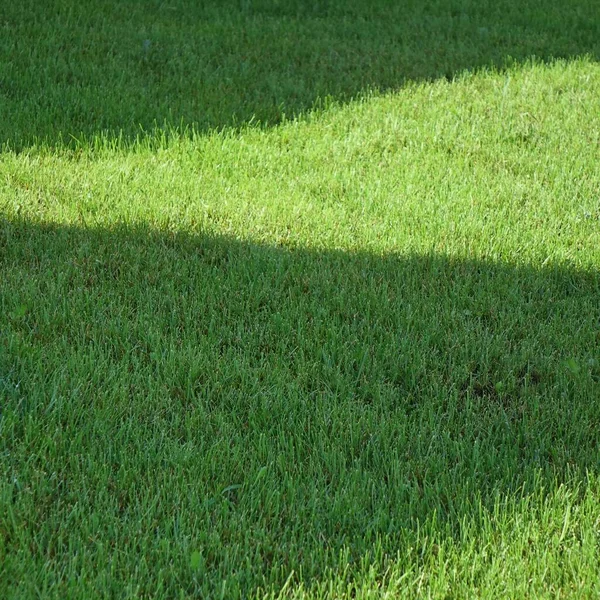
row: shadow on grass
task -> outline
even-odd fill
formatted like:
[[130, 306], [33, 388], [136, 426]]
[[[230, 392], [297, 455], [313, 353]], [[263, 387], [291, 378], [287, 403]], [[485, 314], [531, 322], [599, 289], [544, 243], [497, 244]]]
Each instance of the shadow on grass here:
[[[99, 575], [118, 563], [126, 580], [138, 572], [142, 591], [153, 592], [159, 578], [166, 590], [215, 593], [226, 578], [230, 598], [259, 587], [280, 587], [293, 569], [305, 583], [346, 561], [355, 566], [369, 556], [396, 556], [422, 536], [459, 536], [462, 522], [475, 523], [494, 503], [585, 481], [586, 471], [598, 468], [600, 276], [564, 267], [532, 268], [436, 256], [379, 256], [270, 247], [231, 239], [127, 229], [97, 230], [4, 221], [0, 230], [0, 269], [3, 282], [1, 359], [3, 430], [1, 453], [15, 482], [9, 519], [3, 523], [9, 579], [25, 572], [32, 585], [50, 571], [58, 577], [77, 551], [79, 569]], [[190, 572], [189, 555], [198, 548], [196, 573]]]
[[202, 131], [260, 123], [268, 126], [331, 101], [344, 102], [370, 90], [394, 90], [406, 82], [448, 78], [462, 72], [534, 59], [543, 61], [587, 55], [596, 61], [600, 56], [600, 8], [595, 0], [513, 1], [448, 0], [392, 2], [384, 0], [324, 0], [319, 2], [256, 0], [148, 2], [144, 1], [83, 3], [26, 1], [3, 6], [3, 34], [0, 38], [0, 142], [20, 151], [38, 141], [53, 146], [88, 144], [98, 135], [129, 142], [158, 128]]

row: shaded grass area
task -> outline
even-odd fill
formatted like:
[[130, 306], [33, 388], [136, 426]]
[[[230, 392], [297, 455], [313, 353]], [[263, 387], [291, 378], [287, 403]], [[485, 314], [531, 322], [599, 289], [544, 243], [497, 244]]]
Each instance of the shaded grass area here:
[[371, 2], [238, 0], [193, 2], [181, 0], [77, 3], [66, 0], [5, 3], [0, 12], [0, 142], [18, 150], [40, 142], [52, 146], [90, 144], [98, 135], [129, 142], [156, 130], [210, 130], [254, 124], [270, 125], [333, 102], [343, 102], [372, 91], [398, 90], [405, 82], [454, 77], [466, 70], [503, 66], [532, 59], [543, 61], [587, 55], [596, 60], [600, 55], [600, 7], [594, 0], [569, 0], [565, 2], [523, 1], [435, 0], [431, 2], [375, 0]]
[[[597, 499], [585, 490], [597, 484], [600, 285], [599, 274], [558, 266], [535, 268], [448, 257], [311, 251], [240, 242], [234, 239], [127, 227], [100, 229], [37, 224], [12, 218], [0, 228], [3, 331], [0, 361], [2, 393], [1, 577], [5, 594], [56, 596], [64, 593], [142, 596], [158, 593], [235, 597], [283, 586], [312, 588], [328, 578], [350, 597], [362, 584], [373, 593], [400, 580], [402, 593], [419, 595], [419, 570], [426, 571], [430, 593], [461, 589], [444, 567], [444, 561], [476, 561], [464, 571], [463, 592], [483, 585], [492, 567], [481, 557], [479, 544], [521, 552], [541, 568], [530, 565], [528, 589], [546, 590], [541, 566], [574, 590], [597, 559], [597, 540], [588, 535], [598, 514]], [[487, 592], [502, 593], [503, 567]], [[573, 524], [565, 522], [565, 510], [580, 511]], [[524, 591], [516, 576], [508, 592]]]

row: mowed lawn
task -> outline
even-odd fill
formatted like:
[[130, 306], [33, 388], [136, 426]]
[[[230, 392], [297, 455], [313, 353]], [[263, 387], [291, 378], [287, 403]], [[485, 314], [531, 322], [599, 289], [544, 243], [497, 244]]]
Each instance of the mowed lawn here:
[[91, 598], [591, 598], [600, 595], [600, 8], [593, 0], [455, 1], [151, 1], [25, 1], [0, 8], [0, 599]]

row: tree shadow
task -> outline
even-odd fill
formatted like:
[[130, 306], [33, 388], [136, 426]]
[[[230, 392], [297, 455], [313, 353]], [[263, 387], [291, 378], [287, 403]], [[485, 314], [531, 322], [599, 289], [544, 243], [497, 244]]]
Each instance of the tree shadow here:
[[[39, 569], [69, 560], [69, 549], [77, 546], [91, 573], [108, 569], [117, 552], [140, 558], [142, 567], [152, 565], [142, 586], [150, 593], [160, 573], [164, 585], [212, 593], [210, 585], [228, 579], [231, 597], [246, 596], [257, 586], [282, 585], [292, 570], [306, 583], [338, 565], [341, 553], [351, 565], [374, 553], [393, 556], [435, 517], [437, 531], [459, 536], [461, 524], [503, 499], [556, 491], [562, 482], [573, 486], [598, 468], [600, 276], [565, 266], [535, 268], [433, 255], [382, 256], [268, 246], [221, 237], [157, 232], [142, 228], [89, 229], [4, 220], [0, 229], [0, 271], [3, 278], [1, 363], [3, 424], [2, 449], [22, 487], [15, 491], [6, 541], [33, 582]], [[199, 567], [206, 577], [191, 577], [187, 555], [196, 548], [203, 550]], [[37, 549], [16, 549], [28, 529], [36, 530]]]
[[541, 4], [538, 0], [483, 2], [478, 0], [390, 1], [295, 0], [157, 1], [99, 2], [92, 11], [85, 3], [26, 1], [3, 6], [4, 35], [0, 37], [0, 142], [18, 151], [37, 142], [52, 146], [73, 145], [89, 142], [98, 136], [130, 142], [158, 130], [202, 131], [255, 124], [270, 126], [330, 102], [345, 102], [371, 90], [394, 90], [408, 82], [450, 78], [466, 70], [504, 66], [532, 59], [543, 61], [587, 55], [596, 61], [600, 56], [600, 10], [597, 2], [576, 0]]

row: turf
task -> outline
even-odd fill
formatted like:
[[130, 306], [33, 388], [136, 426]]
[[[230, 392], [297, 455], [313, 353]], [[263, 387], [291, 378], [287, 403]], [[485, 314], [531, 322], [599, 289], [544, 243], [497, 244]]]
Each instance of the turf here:
[[21, 2], [0, 11], [0, 138], [0, 598], [461, 598], [594, 597], [600, 593], [600, 156], [600, 15], [595, 2], [369, 2], [96, 2], [92, 4]]

